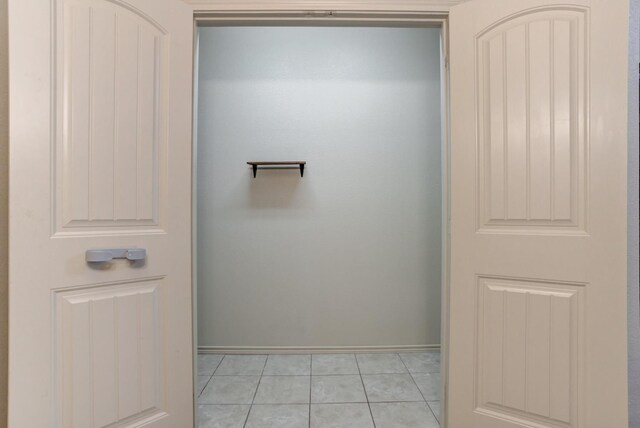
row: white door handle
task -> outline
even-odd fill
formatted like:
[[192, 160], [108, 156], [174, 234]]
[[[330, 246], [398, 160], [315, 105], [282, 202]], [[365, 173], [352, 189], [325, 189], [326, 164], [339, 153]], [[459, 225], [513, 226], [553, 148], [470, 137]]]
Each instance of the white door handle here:
[[139, 248], [132, 248], [130, 249], [107, 249], [87, 250], [85, 256], [86, 261], [90, 263], [96, 263], [107, 262], [116, 259], [126, 259], [132, 261], [142, 260], [146, 258], [146, 250]]

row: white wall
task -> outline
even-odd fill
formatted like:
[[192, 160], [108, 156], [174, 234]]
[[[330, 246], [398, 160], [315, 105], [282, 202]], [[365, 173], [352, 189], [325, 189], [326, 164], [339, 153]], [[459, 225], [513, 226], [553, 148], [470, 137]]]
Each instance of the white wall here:
[[[198, 165], [198, 325], [200, 346], [360, 346], [440, 344], [441, 187], [439, 29], [222, 27], [200, 29]], [[304, 179], [295, 171], [259, 171], [257, 179], [252, 179], [247, 160], [307, 160]]]

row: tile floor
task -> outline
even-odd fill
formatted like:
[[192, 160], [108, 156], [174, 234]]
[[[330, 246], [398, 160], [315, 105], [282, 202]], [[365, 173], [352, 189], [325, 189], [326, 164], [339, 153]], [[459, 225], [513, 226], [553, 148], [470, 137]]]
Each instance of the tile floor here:
[[423, 353], [278, 355], [232, 355], [200, 354], [198, 369], [198, 410], [199, 428], [376, 428], [439, 428], [440, 392], [440, 352]]

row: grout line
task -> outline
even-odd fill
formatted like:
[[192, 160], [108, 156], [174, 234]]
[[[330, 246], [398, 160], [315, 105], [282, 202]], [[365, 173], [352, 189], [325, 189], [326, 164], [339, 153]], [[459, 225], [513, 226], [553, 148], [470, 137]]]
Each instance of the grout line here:
[[370, 412], [370, 415], [374, 428], [376, 428], [376, 422], [375, 422], [371, 408], [371, 406], [363, 379], [361, 370], [360, 369], [359, 365], [358, 358], [357, 359], [358, 354], [354, 354], [354, 356], [360, 377], [368, 407]]
[[[263, 376], [270, 377], [302, 377], [309, 376], [311, 375], [297, 374], [266, 374]], [[338, 374], [332, 374], [312, 375], [315, 377], [320, 377], [343, 376], [358, 376], [358, 373], [343, 373]], [[244, 374], [222, 375], [216, 374], [215, 377], [230, 377], [234, 376], [238, 377], [249, 376], [260, 376], [260, 374], [256, 374], [250, 375]], [[408, 374], [405, 372], [400, 373], [380, 373], [376, 374], [364, 373], [366, 375], [383, 375], [404, 374]], [[424, 373], [440, 373], [436, 371], [431, 372], [416, 372], [417, 374]], [[209, 376], [206, 374], [202, 374], [201, 376]]]
[[213, 373], [214, 375], [215, 373], [222, 363], [223, 360], [225, 359], [226, 355], [223, 355], [222, 357], [216, 366]]
[[238, 407], [251, 406], [251, 404], [239, 402], [231, 403], [210, 402], [205, 402], [207, 403], [200, 403], [197, 405], [202, 406], [231, 406]]
[[[201, 404], [198, 401], [200, 397], [207, 387], [212, 380], [215, 373], [220, 365], [224, 359], [225, 356], [223, 356], [213, 370], [213, 372], [209, 375], [199, 375], [198, 373], [198, 377], [203, 376], [209, 376], [209, 378], [205, 384], [201, 391], [199, 391], [198, 395], [196, 398], [196, 404], [199, 405]], [[198, 356], [201, 355], [206, 355], [204, 354], [198, 354]]]
[[269, 355], [266, 355], [265, 361], [261, 372], [260, 375], [259, 381], [253, 396], [251, 404], [243, 425], [243, 428], [245, 428], [248, 421], [248, 419], [254, 404], [256, 395], [260, 385], [263, 375], [268, 359]]
[[[429, 409], [434, 416], [434, 417], [438, 423], [438, 427], [440, 425], [440, 421], [439, 417], [435, 414], [435, 412], [432, 407], [429, 401], [427, 401], [427, 406], [428, 404]], [[435, 400], [433, 401], [430, 402], [436, 402], [440, 403], [440, 400]]]
[[[199, 398], [207, 387], [209, 383], [210, 383], [213, 378], [213, 374], [207, 376], [209, 376], [209, 378], [200, 392], [199, 392], [197, 397], [196, 398], [196, 399], [200, 399]], [[206, 376], [208, 375], [203, 375]], [[196, 403], [199, 404], [201, 403]], [[200, 376], [199, 374], [198, 376]]]
[[[251, 377], [262, 376], [262, 375], [257, 373], [255, 374], [227, 374], [223, 375], [217, 374], [214, 376], [219, 377]], [[272, 377], [277, 377], [296, 376], [305, 376], [303, 375], [265, 375], [263, 376]]]
[[222, 359], [220, 361], [214, 370], [212, 375], [216, 375], [216, 373], [219, 368], [226, 357], [226, 355], [223, 355]]
[[[305, 406], [307, 403], [295, 402], [276, 402], [272, 403], [255, 403], [254, 406]], [[327, 406], [332, 405], [336, 405], [336, 406], [348, 404], [368, 404], [363, 401], [349, 401], [347, 402], [338, 402], [316, 403], [312, 403], [315, 405]], [[423, 403], [423, 400], [416, 401], [406, 400], [392, 401], [386, 400], [384, 401], [380, 401], [372, 402], [372, 404], [384, 404], [405, 403], [409, 403], [416, 404]], [[249, 404], [229, 403], [201, 403], [198, 405], [207, 406], [250, 406]], [[432, 400], [432, 402], [436, 402], [440, 400]]]
[[400, 359], [405, 367], [414, 384], [418, 390], [420, 394], [425, 402], [426, 403], [427, 401], [424, 396], [413, 376], [413, 374], [408, 368], [406, 365], [406, 364], [402, 358], [400, 358]]
[[310, 354], [310, 361], [309, 374], [310, 380], [309, 397], [308, 418], [308, 427], [311, 428], [311, 401], [312, 403], [311, 396], [312, 392], [313, 372], [313, 354]]
[[[316, 402], [312, 404], [319, 405], [330, 405], [351, 404], [365, 404], [368, 402], [366, 401], [337, 401], [333, 402]], [[384, 401], [378, 402], [377, 401], [373, 404], [380, 403], [385, 403], [385, 401]], [[395, 402], [401, 402], [399, 401], [386, 401], [390, 403]], [[420, 401], [413, 401], [416, 402], [422, 402]], [[404, 402], [406, 401], [401, 401]]]
[[[402, 358], [401, 356], [400, 358], [403, 364], [409, 373], [410, 376], [415, 385], [420, 393], [424, 401], [427, 405], [429, 410], [437, 422], [439, 427], [440, 423], [439, 420], [435, 413], [424, 396], [415, 379], [412, 372], [410, 371], [406, 365], [406, 364]], [[415, 373], [418, 374], [430, 374], [428, 373]]]
[[[200, 397], [207, 387], [211, 382], [215, 373], [219, 367], [226, 356], [227, 355], [223, 355], [223, 356], [213, 370], [208, 380], [205, 385], [202, 389], [198, 394], [196, 398], [196, 405], [198, 406], [202, 404], [199, 401]], [[200, 355], [207, 355], [198, 353], [198, 357]], [[200, 376], [198, 373], [198, 377]], [[202, 376], [206, 376], [208, 375], [204, 375]], [[195, 368], [198, 369], [198, 367]], [[196, 360], [197, 362], [197, 357]]]

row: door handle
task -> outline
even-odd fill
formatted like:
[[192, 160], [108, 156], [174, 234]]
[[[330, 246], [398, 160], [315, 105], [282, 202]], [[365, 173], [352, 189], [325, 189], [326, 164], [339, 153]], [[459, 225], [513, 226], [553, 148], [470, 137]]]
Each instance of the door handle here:
[[136, 261], [146, 259], [146, 249], [136, 248], [131, 248], [129, 249], [107, 249], [87, 250], [85, 256], [86, 262], [91, 263], [98, 263], [107, 262], [116, 259], [126, 259], [130, 261]]

